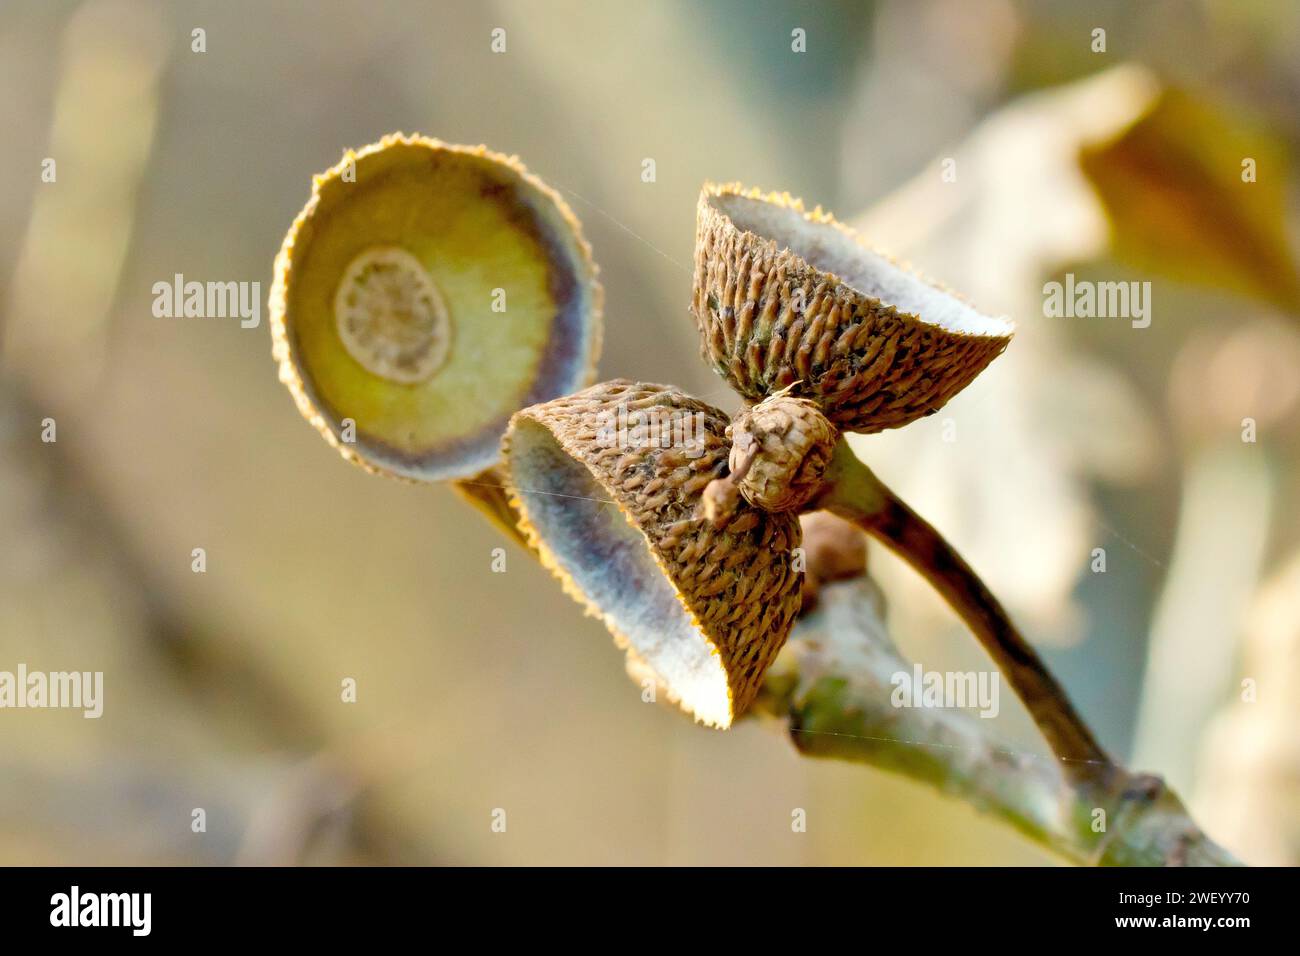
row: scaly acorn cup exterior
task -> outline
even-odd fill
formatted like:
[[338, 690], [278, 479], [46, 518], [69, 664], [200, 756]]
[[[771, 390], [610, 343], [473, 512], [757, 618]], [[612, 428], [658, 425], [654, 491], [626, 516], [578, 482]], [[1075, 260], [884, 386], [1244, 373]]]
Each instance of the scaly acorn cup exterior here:
[[794, 513], [770, 514], [741, 502], [722, 528], [703, 519], [700, 506], [703, 488], [727, 471], [727, 418], [723, 412], [667, 386], [615, 380], [516, 413], [503, 443], [503, 463], [525, 535], [568, 592], [608, 626], [620, 646], [657, 676], [674, 702], [706, 724], [726, 729], [754, 698], [765, 672], [788, 635], [799, 606], [802, 574], [792, 552], [800, 543], [799, 525]]
[[421, 481], [471, 478], [494, 466], [509, 416], [522, 407], [573, 391], [591, 382], [600, 347], [602, 291], [582, 228], [562, 198], [510, 156], [422, 137], [394, 134], [359, 151], [348, 151], [338, 165], [314, 178], [311, 198], [294, 222], [277, 257], [269, 304], [274, 357], [301, 413], [343, 457], [371, 471]]
[[740, 394], [754, 403], [791, 386], [795, 394], [816, 401], [833, 424], [842, 431], [871, 432], [898, 427], [938, 410], [977, 376], [1008, 344], [1015, 328], [1008, 319], [984, 316], [957, 296], [867, 247], [853, 231], [819, 209], [806, 213], [800, 201], [785, 194], [764, 194], [735, 185], [707, 184], [699, 195], [692, 311], [700, 332], [703, 358]]

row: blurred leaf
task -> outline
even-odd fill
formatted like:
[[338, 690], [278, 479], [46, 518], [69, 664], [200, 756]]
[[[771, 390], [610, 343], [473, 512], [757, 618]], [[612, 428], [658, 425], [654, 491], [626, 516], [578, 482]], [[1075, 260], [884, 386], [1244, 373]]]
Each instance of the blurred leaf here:
[[1237, 677], [1241, 680], [1216, 716], [1200, 756], [1203, 773], [1199, 779], [1196, 800], [1212, 830], [1254, 865], [1289, 866], [1300, 864], [1300, 736], [1294, 731], [1300, 719], [1300, 553], [1297, 549], [1257, 591], [1244, 622], [1242, 655]]
[[[1224, 287], [1265, 300], [1288, 311], [1300, 313], [1300, 278], [1288, 246], [1284, 220], [1287, 155], [1284, 145], [1274, 137], [1223, 114], [1185, 92], [1166, 89], [1140, 118], [1113, 138], [1080, 148], [1080, 163], [1109, 216], [1115, 256], [1175, 278]], [[1257, 182], [1243, 182], [1243, 160], [1254, 159]]]
[[[1145, 400], [1120, 374], [1093, 355], [1071, 346], [1068, 327], [1043, 317], [1043, 279], [1064, 263], [1094, 262], [1108, 254], [1107, 216], [1076, 159], [1087, 144], [1112, 141], [1150, 112], [1161, 91], [1154, 73], [1127, 63], [1067, 85], [1018, 98], [987, 117], [964, 141], [946, 148], [960, 171], [958, 182], [945, 183], [934, 164], [855, 220], [865, 236], [971, 297], [985, 309], [1014, 317], [1020, 325], [1014, 343], [995, 365], [937, 415], [890, 434], [872, 436], [856, 445], [886, 481], [946, 533], [1033, 636], [1067, 644], [1083, 635], [1075, 590], [1086, 565], [1080, 561], [1100, 534], [1089, 497], [1088, 480], [1131, 483], [1146, 477], [1159, 460], [1158, 430]], [[896, 575], [882, 568], [881, 581], [893, 599], [898, 633], [926, 633], [952, 618], [912, 575]], [[943, 438], [946, 419], [956, 427], [956, 442]]]

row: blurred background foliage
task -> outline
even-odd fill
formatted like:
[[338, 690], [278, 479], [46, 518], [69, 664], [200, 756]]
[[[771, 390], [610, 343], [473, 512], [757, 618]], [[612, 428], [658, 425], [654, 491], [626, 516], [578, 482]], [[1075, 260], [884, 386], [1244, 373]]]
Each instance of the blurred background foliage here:
[[[1252, 863], [1295, 863], [1300, 855], [1300, 350], [1294, 246], [1297, 194], [1286, 167], [1300, 144], [1300, 7], [1285, 0], [794, 2], [153, 2], [149, 0], [7, 0], [0, 8], [0, 344], [0, 669], [105, 670], [105, 717], [58, 711], [0, 712], [0, 863], [1044, 863], [1047, 856], [963, 806], [872, 770], [805, 761], [757, 725], [714, 734], [642, 701], [604, 630], [447, 490], [378, 480], [344, 464], [300, 419], [274, 373], [267, 332], [226, 320], [154, 319], [150, 286], [172, 278], [269, 283], [272, 258], [315, 173], [393, 129], [519, 153], [582, 217], [608, 289], [602, 374], [676, 383], [732, 411], [738, 403], [699, 361], [688, 305], [696, 192], [706, 178], [787, 190], [859, 223], [871, 239], [1021, 326], [1011, 350], [942, 413], [897, 433], [854, 439], [862, 456], [962, 549], [1043, 649], [1111, 750], [1180, 787], [1208, 832]], [[947, 611], [889, 557], [872, 553], [902, 648], [929, 668], [989, 666]], [[1042, 285], [1069, 272], [1082, 279], [1152, 282], [1152, 321], [1044, 318]], [[1027, 718], [1007, 699], [995, 731], [1036, 750]], [[358, 703], [340, 703], [342, 678], [358, 680]], [[808, 833], [791, 833], [791, 808], [807, 809]], [[508, 573], [489, 571], [496, 546], [508, 547]], [[57, 444], [39, 441], [43, 418], [57, 419]], [[207, 573], [190, 572], [194, 547], [207, 549]], [[194, 807], [207, 810], [207, 833], [190, 832]], [[493, 28], [506, 29], [507, 53], [490, 52]], [[1241, 182], [1242, 158], [1257, 160], [1257, 182]], [[40, 181], [44, 158], [57, 159], [57, 183]], [[496, 807], [508, 811], [507, 834], [489, 828]], [[191, 52], [192, 29], [206, 30], [206, 53]], [[1107, 573], [1092, 573], [1094, 548], [1106, 549]], [[806, 30], [807, 53], [791, 51], [793, 29]], [[1240, 439], [1246, 417], [1257, 420], [1258, 442]], [[655, 159], [656, 182], [641, 181], [643, 158]]]

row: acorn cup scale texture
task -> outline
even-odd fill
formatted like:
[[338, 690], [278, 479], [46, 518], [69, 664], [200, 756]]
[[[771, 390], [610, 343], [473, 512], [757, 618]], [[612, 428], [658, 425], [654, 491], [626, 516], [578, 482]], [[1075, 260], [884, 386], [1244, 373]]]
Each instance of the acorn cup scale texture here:
[[510, 156], [397, 133], [354, 153], [314, 180], [312, 196], [292, 226], [277, 257], [270, 301], [273, 354], [301, 412], [344, 457], [368, 469], [416, 480], [467, 479], [494, 465], [509, 416], [519, 408], [578, 389], [591, 381], [600, 345], [601, 288], [581, 228], [561, 198]]
[[755, 402], [792, 386], [795, 394], [816, 401], [831, 422], [842, 431], [873, 432], [901, 426], [934, 412], [965, 387], [1007, 346], [1015, 328], [1009, 320], [982, 315], [959, 297], [866, 246], [853, 231], [819, 209], [809, 213], [796, 198], [728, 185], [706, 185], [699, 198], [692, 307], [706, 361], [743, 396]]
[[503, 459], [524, 533], [569, 593], [606, 624], [621, 647], [658, 678], [672, 700], [705, 724], [725, 728], [751, 703], [765, 672], [788, 635], [799, 606], [802, 575], [792, 552], [799, 544], [799, 525], [793, 514], [769, 514], [741, 502], [724, 527], [716, 528], [700, 515], [703, 488], [727, 471], [726, 415], [667, 386], [619, 380], [600, 384], [577, 394], [523, 410], [514, 416], [503, 444]]

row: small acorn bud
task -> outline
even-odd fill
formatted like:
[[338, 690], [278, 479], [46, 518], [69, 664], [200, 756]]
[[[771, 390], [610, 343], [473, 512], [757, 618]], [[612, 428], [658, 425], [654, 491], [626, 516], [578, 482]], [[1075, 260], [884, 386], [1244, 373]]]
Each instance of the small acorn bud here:
[[729, 465], [743, 497], [752, 504], [767, 511], [795, 511], [808, 504], [822, 489], [823, 478], [838, 438], [838, 432], [813, 401], [782, 392], [767, 399], [738, 416], [727, 430], [732, 439]]
[[704, 518], [716, 528], [722, 527], [729, 523], [740, 503], [741, 497], [737, 481], [733, 474], [726, 477], [712, 480], [704, 489], [701, 499], [701, 506]]
[[813, 511], [801, 515], [802, 545], [806, 558], [802, 595], [801, 615], [815, 607], [822, 586], [832, 582], [851, 579], [865, 575], [867, 568], [866, 536], [860, 528], [826, 511]]

